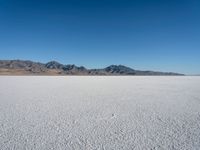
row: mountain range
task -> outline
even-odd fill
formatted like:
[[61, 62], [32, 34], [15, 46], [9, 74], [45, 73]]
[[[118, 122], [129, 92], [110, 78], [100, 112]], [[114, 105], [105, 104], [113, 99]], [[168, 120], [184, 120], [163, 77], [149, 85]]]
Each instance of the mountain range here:
[[128, 67], [121, 65], [111, 65], [105, 68], [99, 69], [88, 69], [82, 66], [70, 65], [71, 64], [65, 65], [55, 61], [51, 61], [47, 63], [33, 62], [34, 61], [24, 60], [0, 60], [0, 75], [159, 75], [157, 76], [164, 75], [170, 76], [177, 75], [185, 75], [183, 74], [176, 73], [170, 72], [165, 72], [149, 71], [145, 71], [135, 70], [129, 67]]

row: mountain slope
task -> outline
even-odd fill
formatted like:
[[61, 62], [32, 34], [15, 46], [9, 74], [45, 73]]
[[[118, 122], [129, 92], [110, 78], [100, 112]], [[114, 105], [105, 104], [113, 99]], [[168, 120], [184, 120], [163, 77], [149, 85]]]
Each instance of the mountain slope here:
[[65, 65], [55, 61], [51, 61], [47, 63], [46, 64], [37, 62], [20, 60], [0, 60], [0, 75], [184, 75], [182, 74], [168, 72], [164, 72], [146, 71], [135, 70], [131, 68], [121, 65], [111, 65], [105, 68], [101, 69], [86, 69], [85, 67], [81, 66], [79, 67], [75, 65]]

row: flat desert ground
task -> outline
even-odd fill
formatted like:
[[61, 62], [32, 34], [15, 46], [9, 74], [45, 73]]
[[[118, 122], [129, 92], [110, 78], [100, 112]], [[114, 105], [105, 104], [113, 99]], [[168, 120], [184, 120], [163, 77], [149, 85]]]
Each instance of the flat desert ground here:
[[3, 150], [46, 150], [50, 149], [61, 150], [112, 150], [117, 150], [122, 149], [127, 150], [131, 149], [142, 150], [150, 149], [157, 150], [196, 150], [200, 149], [200, 77], [181, 76], [161, 77], [156, 76], [152, 77], [132, 76], [64, 76], [47, 76], [0, 76], [0, 149]]

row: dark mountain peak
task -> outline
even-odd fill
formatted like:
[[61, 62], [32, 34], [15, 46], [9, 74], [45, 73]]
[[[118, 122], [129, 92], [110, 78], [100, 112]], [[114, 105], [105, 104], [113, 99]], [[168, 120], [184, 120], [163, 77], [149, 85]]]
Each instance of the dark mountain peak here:
[[122, 65], [111, 65], [105, 68], [106, 69], [120, 69], [133, 70], [132, 68]]
[[66, 70], [72, 70], [78, 68], [76, 65], [72, 64], [67, 64], [69, 65], [65, 65], [63, 69]]
[[50, 69], [61, 69], [65, 66], [64, 65], [59, 63], [60, 62], [55, 61], [51, 61], [45, 64], [46, 69], [47, 68]]
[[81, 71], [87, 71], [87, 69], [85, 67], [81, 66], [79, 67], [73, 64], [68, 64], [70, 65], [65, 65], [63, 68], [63, 70], [67, 71], [68, 70]]
[[104, 69], [107, 73], [108, 72], [116, 74], [135, 74], [135, 73], [134, 69], [121, 65], [111, 65], [107, 67]]
[[82, 66], [78, 67], [79, 70], [83, 70], [81, 71], [87, 70], [84, 66]]
[[62, 64], [56, 61], [53, 60], [46, 63], [47, 64]]

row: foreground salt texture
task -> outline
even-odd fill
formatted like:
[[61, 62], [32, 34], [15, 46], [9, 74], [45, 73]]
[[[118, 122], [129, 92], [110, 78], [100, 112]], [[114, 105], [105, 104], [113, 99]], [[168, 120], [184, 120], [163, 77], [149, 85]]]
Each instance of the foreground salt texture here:
[[69, 77], [8, 77], [0, 76], [0, 149], [15, 149], [19, 150], [26, 149], [36, 149], [40, 150], [53, 149], [60, 150], [69, 149], [106, 149], [104, 150], [114, 149], [200, 149], [200, 77], [101, 77]]

